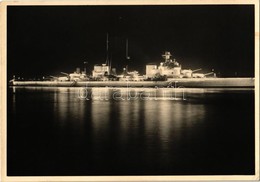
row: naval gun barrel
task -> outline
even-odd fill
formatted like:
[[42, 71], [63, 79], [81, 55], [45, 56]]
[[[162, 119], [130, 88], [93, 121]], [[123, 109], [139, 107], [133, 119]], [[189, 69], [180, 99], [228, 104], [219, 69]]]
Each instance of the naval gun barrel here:
[[204, 74], [205, 76], [209, 75], [214, 74], [214, 72], [211, 72]]
[[202, 70], [200, 67], [199, 69], [193, 70], [192, 71], [193, 73], [198, 71]]
[[68, 76], [69, 76], [69, 74], [64, 72], [62, 72], [60, 73]]

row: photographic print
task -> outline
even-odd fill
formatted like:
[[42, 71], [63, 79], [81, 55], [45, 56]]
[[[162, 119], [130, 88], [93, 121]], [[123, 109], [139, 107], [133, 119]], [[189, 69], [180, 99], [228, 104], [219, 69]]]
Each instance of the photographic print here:
[[3, 14], [1, 24], [3, 28], [2, 40], [6, 43], [2, 48], [3, 55], [1, 60], [2, 77], [1, 88], [5, 109], [2, 109], [2, 177], [3, 181], [14, 181], [19, 180], [36, 181], [84, 181], [167, 180], [191, 180], [224, 179], [229, 180], [244, 179], [259, 180], [259, 137], [259, 98], [259, 69], [259, 31], [256, 27], [258, 23], [259, 10], [255, 1], [240, 4], [235, 1], [216, 4], [206, 2], [202, 4], [190, 3], [185, 4], [169, 2], [125, 3], [75, 2], [19, 2], [4, 2], [1, 6]]

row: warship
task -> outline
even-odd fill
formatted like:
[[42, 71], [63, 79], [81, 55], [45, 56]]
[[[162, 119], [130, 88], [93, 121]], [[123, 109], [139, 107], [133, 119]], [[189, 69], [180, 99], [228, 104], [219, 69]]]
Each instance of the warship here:
[[8, 82], [10, 86], [34, 86], [57, 87], [127, 87], [174, 87], [197, 88], [253, 88], [255, 79], [252, 77], [248, 77], [218, 78], [214, 72], [204, 73], [196, 73], [202, 69], [200, 68], [195, 70], [187, 69], [182, 69], [182, 66], [174, 59], [173, 61], [171, 58], [171, 53], [166, 51], [162, 56], [164, 58], [164, 62], [161, 62], [158, 67], [156, 64], [146, 64], [146, 75], [141, 75], [136, 71], [129, 71], [127, 65], [123, 70], [123, 74], [116, 74], [116, 68], [111, 68], [111, 64], [109, 62], [104, 64], [98, 65], [100, 64], [95, 65], [91, 75], [86, 75], [86, 67], [81, 73], [80, 68], [77, 68], [75, 72], [71, 73], [67, 73], [61, 72], [64, 76], [51, 76], [47, 77], [42, 80], [21, 80], [14, 78]]
[[[172, 59], [172, 55], [169, 51], [165, 51], [162, 55], [164, 61], [159, 64], [146, 64], [146, 74], [141, 76], [137, 70], [128, 71], [128, 64], [123, 68], [123, 72], [120, 74], [116, 74], [116, 68], [112, 68], [111, 60], [109, 60], [109, 46], [108, 35], [107, 33], [106, 48], [106, 62], [103, 64], [98, 64], [94, 65], [94, 69], [92, 70], [92, 74], [87, 74], [86, 67], [85, 65], [83, 71], [76, 67], [76, 71], [72, 73], [61, 72], [62, 76], [51, 76], [43, 77], [42, 80], [24, 80], [18, 77], [13, 76], [13, 79], [9, 81], [9, 86], [31, 86], [54, 87], [125, 87], [175, 87], [198, 88], [253, 88], [255, 80], [253, 77], [246, 77], [220, 78], [216, 77], [214, 71], [207, 73], [197, 73], [203, 69], [199, 68], [194, 70], [188, 69], [183, 69], [181, 64], [176, 59]], [[128, 54], [128, 40], [126, 40], [126, 59], [129, 60], [130, 58]]]

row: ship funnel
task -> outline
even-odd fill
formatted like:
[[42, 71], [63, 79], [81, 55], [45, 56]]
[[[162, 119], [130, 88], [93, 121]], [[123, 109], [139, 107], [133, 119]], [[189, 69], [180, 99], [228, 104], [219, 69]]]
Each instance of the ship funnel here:
[[80, 74], [80, 68], [76, 68], [76, 73], [79, 74]]

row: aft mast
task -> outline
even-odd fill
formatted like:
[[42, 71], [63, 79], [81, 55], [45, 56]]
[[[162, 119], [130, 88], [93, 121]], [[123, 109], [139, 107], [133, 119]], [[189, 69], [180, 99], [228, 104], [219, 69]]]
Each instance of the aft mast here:
[[109, 35], [107, 32], [106, 45], [106, 63], [105, 64], [109, 67], [108, 70], [108, 74], [110, 74], [111, 70], [111, 64], [109, 60]]
[[126, 69], [127, 73], [128, 71], [128, 62], [130, 59], [130, 58], [128, 54], [128, 39], [126, 39], [126, 62], [127, 60]]

